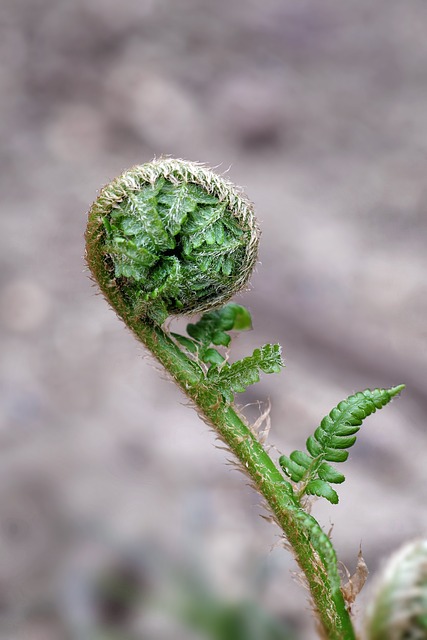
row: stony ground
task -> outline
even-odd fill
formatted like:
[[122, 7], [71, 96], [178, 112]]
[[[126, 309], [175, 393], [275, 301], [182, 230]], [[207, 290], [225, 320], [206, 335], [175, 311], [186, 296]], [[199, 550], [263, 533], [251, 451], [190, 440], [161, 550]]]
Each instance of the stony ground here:
[[[157, 554], [200, 571], [213, 590], [232, 601], [248, 597], [297, 626], [306, 640], [313, 634], [304, 594], [291, 578], [292, 560], [279, 545], [278, 531], [259, 517], [263, 510], [242, 477], [226, 467], [227, 454], [214, 448], [214, 437], [148, 360], [92, 287], [83, 260], [85, 213], [100, 187], [125, 168], [164, 153], [218, 165], [254, 200], [263, 229], [262, 260], [250, 291], [240, 298], [253, 312], [255, 331], [238, 339], [236, 354], [244, 354], [265, 341], [281, 341], [288, 367], [281, 376], [266, 377], [242, 399], [242, 403], [272, 402], [270, 443], [283, 452], [301, 445], [320, 418], [339, 400], [359, 388], [407, 383], [404, 397], [368, 422], [350, 458], [338, 508], [317, 504], [313, 510], [327, 528], [334, 522], [333, 537], [342, 559], [352, 571], [360, 543], [372, 574], [386, 555], [402, 541], [425, 533], [427, 344], [426, 160], [427, 156], [427, 4], [422, 0], [348, 0], [344, 4], [326, 0], [180, 0], [2, 0], [0, 10], [1, 261], [0, 280], [1, 351], [0, 368], [0, 620], [4, 640], [86, 638], [94, 615], [83, 594], [88, 583], [114, 561]], [[176, 640], [176, 628], [141, 614], [129, 623], [139, 639]], [[248, 407], [249, 415], [258, 416], [258, 404]]]

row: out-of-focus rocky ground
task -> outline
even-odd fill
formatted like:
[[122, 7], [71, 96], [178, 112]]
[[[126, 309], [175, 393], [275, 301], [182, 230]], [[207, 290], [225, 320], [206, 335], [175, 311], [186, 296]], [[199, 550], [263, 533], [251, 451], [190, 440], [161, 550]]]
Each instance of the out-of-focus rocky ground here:
[[[353, 570], [360, 543], [372, 574], [390, 551], [406, 539], [426, 533], [427, 436], [425, 418], [427, 411], [427, 190], [427, 4], [422, 0], [348, 0], [343, 4], [328, 0], [201, 0], [2, 0], [0, 7], [1, 354], [0, 363], [0, 632], [5, 640], [89, 638], [98, 616], [89, 585], [118, 563], [138, 572], [139, 563], [158, 556], [167, 565], [194, 567], [213, 591], [231, 602], [249, 598], [296, 626], [306, 640], [314, 633], [303, 592], [289, 573], [295, 568], [274, 527], [259, 517], [262, 508], [243, 478], [226, 466], [227, 454], [214, 448], [215, 437], [184, 403], [178, 391], [159, 374], [91, 285], [83, 258], [85, 214], [98, 189], [125, 168], [165, 153], [220, 166], [255, 202], [263, 232], [261, 262], [251, 290], [239, 299], [252, 310], [255, 330], [236, 341], [236, 354], [246, 354], [266, 340], [283, 343], [287, 369], [279, 376], [267, 376], [241, 399], [243, 404], [272, 400], [270, 443], [283, 453], [301, 445], [319, 420], [338, 401], [359, 388], [407, 383], [404, 397], [367, 422], [352, 453], [338, 508], [316, 503], [314, 513], [332, 533], [342, 560]], [[166, 617], [137, 606], [124, 627], [149, 640], [177, 640], [182, 632]], [[255, 404], [247, 410], [254, 419], [261, 409]], [[156, 581], [159, 559], [150, 575]]]

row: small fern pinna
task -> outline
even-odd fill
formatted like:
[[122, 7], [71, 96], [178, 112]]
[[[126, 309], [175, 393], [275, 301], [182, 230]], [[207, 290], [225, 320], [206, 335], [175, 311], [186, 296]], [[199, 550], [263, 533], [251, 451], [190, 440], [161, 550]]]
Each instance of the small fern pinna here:
[[[233, 453], [267, 504], [292, 549], [308, 585], [321, 636], [333, 640], [351, 640], [356, 638], [350, 614], [350, 599], [341, 584], [335, 551], [327, 534], [307, 511], [309, 494], [326, 498], [333, 503], [338, 502], [338, 495], [331, 485], [343, 482], [344, 476], [331, 464], [344, 462], [364, 418], [384, 406], [402, 390], [403, 386], [356, 393], [337, 405], [307, 440], [306, 451], [294, 451], [288, 456], [281, 456], [277, 465], [265, 450], [256, 433], [234, 403], [236, 395], [258, 381], [261, 373], [278, 373], [283, 366], [280, 345], [265, 344], [241, 360], [230, 364], [228, 357], [232, 333], [251, 328], [251, 316], [243, 306], [226, 302], [247, 284], [257, 259], [259, 232], [252, 205], [240, 190], [200, 164], [171, 159], [160, 159], [128, 170], [104, 188], [90, 209], [86, 237], [86, 252], [88, 265], [104, 296], [138, 339], [144, 343]], [[198, 321], [187, 326], [187, 336], [171, 333], [163, 323], [170, 315], [204, 313]]]

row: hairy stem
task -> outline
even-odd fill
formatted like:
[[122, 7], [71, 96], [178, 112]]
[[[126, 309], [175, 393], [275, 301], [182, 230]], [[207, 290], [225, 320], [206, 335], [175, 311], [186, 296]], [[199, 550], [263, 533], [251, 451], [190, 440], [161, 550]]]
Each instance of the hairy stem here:
[[[306, 578], [318, 619], [319, 632], [326, 640], [355, 640], [355, 635], [341, 588], [335, 552], [329, 539], [314, 518], [303, 510], [297, 496], [240, 414], [215, 381], [215, 368], [211, 378], [197, 361], [190, 359], [161, 327], [168, 316], [180, 313], [194, 313], [218, 307], [245, 285], [256, 261], [259, 233], [251, 204], [239, 190], [201, 165], [173, 159], [160, 159], [127, 171], [104, 188], [90, 210], [86, 238], [86, 253], [88, 265], [101, 290], [118, 315], [159, 361], [195, 406], [201, 417], [215, 429], [218, 435], [233, 453], [267, 504], [293, 550], [297, 561]], [[279, 363], [273, 360], [263, 370], [273, 372]], [[244, 361], [248, 367], [256, 352]], [[242, 381], [238, 381], [237, 391], [243, 390]], [[254, 372], [247, 378], [253, 381]], [[261, 359], [261, 349], [256, 356]]]
[[[213, 427], [237, 458], [259, 492], [264, 498], [292, 548], [298, 564], [305, 575], [324, 637], [333, 640], [354, 640], [355, 635], [340, 587], [338, 574], [331, 576], [331, 567], [336, 561], [332, 545], [315, 520], [303, 511], [275, 464], [234, 407], [226, 404], [217, 390], [210, 385], [197, 365], [190, 360], [158, 325], [128, 317], [125, 321], [138, 338], [143, 342], [170, 374], [188, 397], [193, 401], [199, 413]], [[332, 558], [325, 557], [325, 548], [332, 554]]]

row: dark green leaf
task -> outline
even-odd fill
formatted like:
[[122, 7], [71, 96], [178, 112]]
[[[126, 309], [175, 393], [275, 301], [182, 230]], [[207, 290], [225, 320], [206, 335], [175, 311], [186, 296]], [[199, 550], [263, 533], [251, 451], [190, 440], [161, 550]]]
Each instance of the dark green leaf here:
[[337, 492], [328, 484], [330, 483], [320, 480], [311, 480], [307, 485], [305, 490], [307, 494], [315, 495], [321, 497], [323, 497], [333, 504], [337, 504], [339, 500]]
[[197, 346], [194, 342], [194, 341], [179, 334], [175, 333], [171, 333], [172, 336], [183, 346], [190, 352], [192, 353], [196, 353], [197, 351]]
[[296, 450], [290, 454], [290, 459], [292, 460], [301, 466], [305, 469], [309, 468], [312, 462], [312, 458], [302, 451]]
[[231, 341], [231, 336], [226, 333], [223, 331], [217, 331], [213, 334], [212, 339], [212, 343], [215, 345], [228, 347]]
[[309, 437], [306, 442], [306, 446], [308, 451], [313, 457], [313, 458], [318, 456], [322, 454], [323, 453], [323, 449], [321, 445], [314, 437], [315, 436], [309, 436]]
[[339, 472], [333, 467], [324, 462], [318, 467], [318, 474], [319, 478], [325, 481], [337, 484], [344, 482], [345, 476]]
[[279, 459], [279, 463], [281, 467], [287, 476], [291, 478], [295, 482], [299, 482], [302, 478], [305, 472], [305, 468], [299, 465], [295, 462], [286, 456], [282, 455]]
[[212, 344], [228, 346], [231, 339], [226, 332], [233, 330], [244, 330], [250, 327], [250, 315], [248, 311], [241, 306], [233, 303], [230, 303], [221, 308], [221, 309], [203, 314], [197, 323], [187, 325], [187, 331], [190, 336], [201, 343], [206, 346]]
[[244, 307], [240, 305], [234, 303], [230, 303], [226, 306], [233, 311], [234, 319], [232, 329], [236, 331], [241, 331], [248, 330], [252, 329], [252, 321], [251, 316], [248, 310]]
[[325, 460], [335, 462], [344, 462], [347, 460], [349, 453], [346, 451], [341, 449], [337, 449], [326, 447], [323, 452], [323, 456]]
[[209, 348], [203, 351], [202, 360], [206, 363], [216, 364], [220, 365], [224, 362], [225, 358], [216, 350], [212, 348]]
[[333, 435], [329, 441], [331, 446], [338, 449], [344, 449], [349, 448], [353, 446], [357, 439], [355, 435], [349, 436]]

